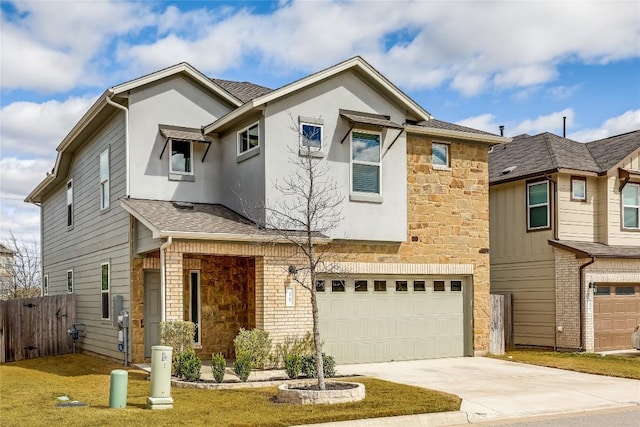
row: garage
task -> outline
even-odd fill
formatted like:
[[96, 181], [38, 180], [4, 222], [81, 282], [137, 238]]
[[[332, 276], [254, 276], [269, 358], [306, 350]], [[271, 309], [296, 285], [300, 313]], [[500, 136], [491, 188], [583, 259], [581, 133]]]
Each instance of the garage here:
[[470, 312], [470, 302], [465, 300], [470, 293], [469, 278], [459, 277], [438, 278], [397, 276], [393, 277], [367, 277], [329, 278], [317, 281], [320, 332], [324, 345], [324, 352], [334, 357], [338, 363], [360, 363], [465, 356], [472, 343], [466, 343], [465, 337], [471, 337], [470, 332], [466, 333], [466, 320], [471, 318], [464, 313]]
[[640, 283], [598, 283], [594, 297], [594, 343], [595, 351], [602, 351], [626, 349], [632, 348], [631, 335], [636, 326], [640, 324]]

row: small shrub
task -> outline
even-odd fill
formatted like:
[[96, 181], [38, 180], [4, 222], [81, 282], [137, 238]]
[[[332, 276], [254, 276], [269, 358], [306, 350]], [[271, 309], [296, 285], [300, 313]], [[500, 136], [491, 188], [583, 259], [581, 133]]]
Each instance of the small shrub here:
[[280, 367], [284, 366], [289, 355], [295, 354], [300, 356], [313, 354], [315, 350], [312, 333], [308, 332], [304, 337], [286, 337], [283, 342], [276, 344], [274, 353], [271, 357], [273, 358], [275, 367]]
[[246, 382], [252, 370], [252, 361], [251, 357], [245, 354], [239, 357], [237, 357], [234, 363], [234, 372], [242, 382]]
[[291, 354], [286, 357], [285, 363], [285, 369], [287, 376], [291, 379], [295, 379], [299, 377], [302, 369], [302, 356], [297, 354]]
[[193, 349], [195, 345], [194, 339], [195, 323], [188, 321], [165, 321], [160, 323], [161, 342], [162, 344], [173, 348], [172, 359], [172, 374], [177, 376], [177, 370], [178, 358], [180, 354], [189, 349]]
[[212, 355], [211, 367], [214, 380], [218, 383], [222, 382], [224, 378], [226, 367], [226, 360], [222, 353], [218, 353]]
[[[302, 357], [302, 371], [303, 375], [309, 378], [317, 378], [316, 363], [316, 359], [315, 354], [311, 355], [307, 355]], [[335, 362], [334, 358], [323, 353], [323, 362], [324, 374], [325, 378], [331, 378], [336, 376], [335, 368]]]
[[241, 328], [234, 341], [236, 357], [237, 359], [246, 355], [251, 358], [252, 366], [259, 368], [264, 368], [271, 350], [272, 342], [267, 331], [260, 330], [256, 329], [248, 330]]
[[192, 348], [189, 348], [178, 355], [177, 360], [176, 375], [183, 378], [188, 381], [196, 381], [200, 379], [202, 362], [197, 356]]

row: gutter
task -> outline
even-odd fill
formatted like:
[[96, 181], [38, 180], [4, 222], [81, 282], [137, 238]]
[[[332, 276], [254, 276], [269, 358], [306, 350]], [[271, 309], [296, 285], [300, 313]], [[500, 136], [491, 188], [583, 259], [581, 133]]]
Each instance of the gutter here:
[[165, 251], [172, 243], [172, 237], [168, 236], [167, 241], [160, 246], [160, 259], [161, 281], [161, 320], [163, 323], [166, 319], [166, 268]]
[[591, 255], [591, 260], [587, 262], [579, 267], [579, 306], [580, 330], [579, 351], [584, 351], [584, 336], [583, 327], [584, 323], [583, 302], [584, 297], [583, 293], [584, 285], [584, 280], [583, 275], [584, 269], [595, 262], [595, 257]]
[[109, 94], [105, 96], [105, 100], [108, 104], [113, 106], [125, 112], [125, 159], [126, 157], [125, 166], [125, 172], [126, 190], [125, 197], [128, 198], [130, 197], [130, 160], [129, 137], [129, 112], [128, 108], [116, 103], [111, 99], [115, 93], [113, 87], [108, 89]]

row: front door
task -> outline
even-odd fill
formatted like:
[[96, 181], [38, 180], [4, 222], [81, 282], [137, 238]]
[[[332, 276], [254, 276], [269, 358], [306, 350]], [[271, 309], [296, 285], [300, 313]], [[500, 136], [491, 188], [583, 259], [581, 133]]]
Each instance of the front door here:
[[151, 347], [160, 344], [161, 299], [161, 286], [160, 273], [157, 269], [150, 271], [145, 271], [144, 284], [145, 282], [144, 295], [144, 353], [145, 358], [151, 358]]

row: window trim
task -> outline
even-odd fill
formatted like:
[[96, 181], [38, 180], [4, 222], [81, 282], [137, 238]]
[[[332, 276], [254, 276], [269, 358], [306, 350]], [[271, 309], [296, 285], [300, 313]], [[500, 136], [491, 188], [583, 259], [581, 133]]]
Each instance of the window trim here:
[[[110, 147], [108, 147], [100, 153], [99, 160], [99, 164], [100, 198], [100, 211], [106, 210], [110, 208], [110, 200], [111, 196], [110, 187]], [[103, 179], [102, 160], [103, 155], [106, 155], [106, 178]], [[105, 201], [105, 187], [106, 189], [106, 196], [107, 196]]]
[[[260, 121], [256, 121], [237, 131], [236, 136], [236, 149], [237, 161], [242, 161], [254, 156], [260, 153], [260, 146], [261, 148], [260, 139]], [[258, 135], [258, 144], [254, 147], [248, 149], [244, 151], [241, 151], [241, 134], [247, 131], [247, 137], [250, 129], [254, 127], [254, 125], [257, 129]]]
[[[432, 141], [431, 164], [433, 169], [438, 170], [451, 170], [451, 166], [450, 143], [442, 141]], [[435, 164], [434, 159], [434, 146], [442, 146], [446, 148], [446, 160], [447, 164], [443, 165]]]
[[74, 271], [73, 269], [69, 269], [68, 271], [67, 269], [67, 294], [73, 294], [75, 285], [74, 282]]
[[[586, 202], [587, 200], [587, 178], [582, 176], [571, 176], [570, 179], [570, 200], [573, 201]], [[581, 197], [576, 197], [574, 191], [575, 187], [574, 186], [574, 181], [582, 181], [584, 184], [584, 197], [580, 198]]]
[[74, 224], [74, 198], [73, 183], [73, 179], [69, 179], [66, 184], [66, 205], [67, 227], [68, 229], [73, 228]]
[[49, 276], [48, 274], [44, 274], [43, 277], [43, 282], [42, 295], [44, 296], [48, 296], [49, 284]]
[[[527, 181], [525, 187], [526, 192], [525, 196], [526, 210], [526, 220], [527, 232], [531, 232], [547, 230], [551, 229], [551, 201], [549, 180], [545, 179], [540, 179], [536, 180]], [[530, 194], [529, 189], [533, 186], [540, 184], [545, 184], [547, 193], [546, 202], [545, 204], [531, 205], [529, 204], [529, 200]], [[530, 211], [532, 207], [539, 207], [541, 206], [546, 206], [547, 219], [547, 223], [545, 226], [537, 227], [531, 227]]]
[[[111, 287], [110, 285], [111, 279], [111, 275], [110, 262], [102, 262], [100, 269], [100, 283], [101, 287], [100, 291], [101, 297], [101, 320], [109, 320], [111, 312], [110, 301], [110, 291]], [[107, 268], [107, 287], [106, 292], [103, 288], [102, 284], [103, 277], [102, 272], [103, 274], [103, 268], [106, 264]], [[108, 304], [107, 313], [107, 317], [104, 317], [104, 312], [103, 299], [105, 294], [107, 294], [107, 300]]]
[[[189, 270], [189, 317], [190, 321], [194, 323], [196, 327], [194, 332], [197, 338], [197, 341], [194, 337], [194, 344], [199, 346], [202, 345], [201, 310], [202, 306], [201, 289], [200, 270]], [[194, 273], [197, 278], [196, 284], [197, 292], [197, 299], [196, 303], [197, 315], [197, 322], [194, 322], [194, 313], [193, 306], [194, 302], [193, 293], [194, 285], [193, 281]]]
[[[350, 133], [349, 163], [350, 169], [350, 200], [354, 201], [377, 202], [382, 202], [383, 188], [383, 178], [382, 145], [383, 137], [382, 132], [362, 129], [353, 128]], [[370, 135], [375, 135], [378, 137], [379, 145], [379, 161], [377, 162], [361, 161], [353, 159], [353, 137], [354, 133], [360, 133]], [[379, 187], [376, 193], [372, 192], [354, 191], [353, 186], [353, 168], [354, 162], [357, 164], [373, 166], [378, 166], [378, 179]]]
[[[620, 223], [622, 231], [635, 232], [640, 232], [640, 183], [636, 182], [628, 182], [625, 186], [620, 193], [621, 214]], [[637, 227], [629, 227], [625, 225], [624, 219], [624, 214], [625, 208], [629, 208], [636, 209], [638, 213], [638, 218], [639, 218]], [[638, 194], [638, 206], [632, 205], [625, 205], [623, 192], [624, 194], [624, 190], [631, 187], [635, 187]]]
[[[170, 176], [172, 175], [185, 176], [194, 176], [195, 163], [194, 161], [193, 140], [187, 140], [177, 139], [169, 138], [169, 153], [168, 157], [169, 163], [169, 172]], [[189, 143], [190, 159], [190, 171], [181, 171], [173, 170], [173, 165], [172, 161], [173, 151], [172, 147], [174, 142]]]

